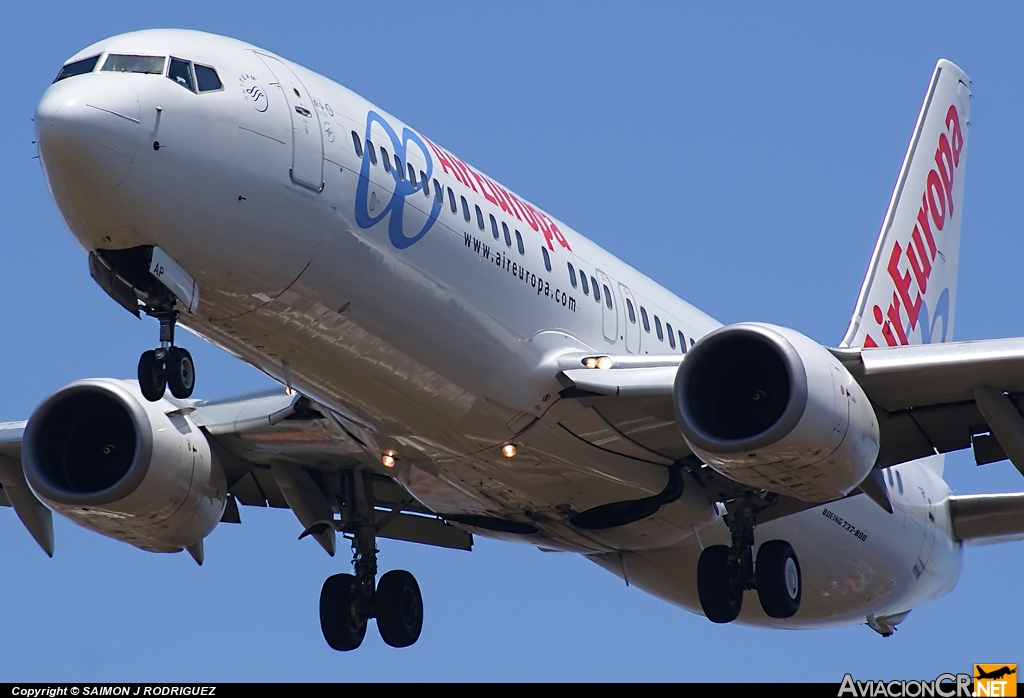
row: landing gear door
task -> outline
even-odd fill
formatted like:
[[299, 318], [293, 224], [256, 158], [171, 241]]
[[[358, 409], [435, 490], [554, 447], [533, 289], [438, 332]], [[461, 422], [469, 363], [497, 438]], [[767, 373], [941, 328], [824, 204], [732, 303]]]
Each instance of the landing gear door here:
[[256, 54], [267, 66], [277, 80], [287, 103], [291, 121], [293, 156], [290, 174], [294, 183], [318, 192], [323, 190], [323, 159], [324, 151], [321, 128], [318, 116], [311, 97], [295, 73], [284, 63], [275, 57], [257, 52]]

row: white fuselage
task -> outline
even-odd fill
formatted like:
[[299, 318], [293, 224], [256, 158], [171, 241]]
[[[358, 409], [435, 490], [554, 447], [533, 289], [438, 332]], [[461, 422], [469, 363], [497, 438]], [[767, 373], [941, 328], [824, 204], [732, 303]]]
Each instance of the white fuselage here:
[[[661, 598], [699, 613], [694, 570], [701, 546], [729, 541], [718, 510], [695, 485], [651, 519], [606, 531], [579, 531], [567, 523], [567, 514], [609, 502], [645, 497], [665, 487], [668, 460], [603, 451], [558, 425], [579, 417], [576, 401], [559, 399], [558, 356], [568, 353], [678, 354], [720, 324], [369, 102], [326, 78], [242, 42], [194, 32], [162, 30], [118, 36], [83, 50], [76, 59], [106, 52], [176, 56], [216, 68], [225, 89], [197, 94], [158, 74], [96, 72], [56, 82], [43, 97], [36, 117], [40, 136], [61, 143], [43, 158], [49, 186], [71, 231], [88, 250], [159, 245], [199, 283], [200, 301], [195, 314], [182, 313], [182, 325], [333, 410], [374, 448], [399, 454], [394, 474], [420, 501], [440, 513], [473, 513], [529, 520], [541, 531], [535, 535], [494, 534], [547, 548], [579, 552]], [[936, 464], [910, 463], [894, 468], [903, 482], [889, 487], [895, 510], [891, 515], [862, 495], [760, 525], [756, 540], [782, 538], [791, 542], [801, 561], [805, 589], [799, 614], [784, 621], [769, 620], [755, 602], [745, 604], [741, 622], [793, 628], [865, 621], [865, 616], [896, 614], [951, 590], [959, 575], [962, 548], [952, 535], [939, 456]], [[502, 458], [499, 447], [513, 439], [520, 449], [516, 459]]]

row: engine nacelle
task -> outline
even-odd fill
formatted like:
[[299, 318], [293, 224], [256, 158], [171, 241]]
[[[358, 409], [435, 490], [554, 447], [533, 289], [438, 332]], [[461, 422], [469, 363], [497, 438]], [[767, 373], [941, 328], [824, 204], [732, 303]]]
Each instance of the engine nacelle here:
[[213, 458], [209, 442], [198, 426], [169, 402], [150, 403], [142, 397], [135, 382], [90, 378], [72, 383], [49, 396], [32, 414], [25, 429], [22, 451], [24, 472], [30, 488], [44, 504], [89, 529], [150, 552], [176, 552], [204, 539], [219, 522], [226, 504], [227, 487], [223, 469]]
[[873, 408], [857, 381], [827, 349], [794, 330], [760, 323], [740, 323], [710, 332], [687, 354], [678, 371], [674, 388], [674, 401], [678, 425], [693, 452], [716, 471], [740, 483], [809, 501], [824, 501], [844, 496], [862, 482], [874, 466], [879, 450], [879, 429]]

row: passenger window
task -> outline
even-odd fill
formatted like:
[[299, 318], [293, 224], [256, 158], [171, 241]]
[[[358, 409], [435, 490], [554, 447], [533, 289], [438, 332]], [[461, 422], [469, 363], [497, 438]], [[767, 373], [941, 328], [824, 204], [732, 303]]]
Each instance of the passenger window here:
[[661, 322], [659, 317], [656, 314], [654, 317], [656, 334], [659, 341], [664, 341], [664, 336]]
[[433, 181], [434, 191], [435, 196], [442, 205], [444, 201], [444, 192], [443, 188], [439, 183], [436, 177]]
[[457, 205], [454, 193], [452, 189], [448, 189], [449, 201], [450, 208], [452, 213], [455, 214], [457, 213]]
[[465, 197], [460, 197], [463, 214], [465, 221], [468, 222], [471, 220], [471, 215], [469, 210], [468, 203]]
[[425, 173], [421, 169], [420, 174], [420, 179], [425, 197], [429, 198], [430, 194], [430, 186], [429, 180]]
[[373, 165], [377, 165], [377, 159], [376, 152], [371, 140], [367, 138], [366, 143], [366, 151], [370, 158], [370, 160]]
[[645, 331], [649, 333], [651, 330], [649, 319], [646, 309], [643, 307], [641, 307], [641, 317], [643, 326]]
[[485, 230], [485, 225], [483, 215], [479, 205], [475, 205], [475, 210], [477, 222], [478, 226], [480, 230]]
[[611, 294], [609, 289], [607, 285], [603, 285], [602, 287], [604, 291], [605, 303], [608, 309], [613, 309], [613, 304]]
[[509, 230], [506, 224], [502, 221], [502, 229], [505, 242], [508, 247], [511, 247], [512, 244], [511, 237]]
[[417, 186], [417, 182], [415, 170], [411, 163], [408, 162], [406, 163], [410, 182], [415, 190]]
[[498, 239], [500, 234], [498, 228], [496, 220], [493, 214], [489, 214], [489, 219], [491, 227], [493, 237], [496, 241]]
[[358, 157], [363, 158], [363, 149], [361, 141], [358, 135], [354, 130], [351, 133], [355, 151]]
[[635, 312], [634, 307], [630, 299], [626, 298], [627, 308], [627, 312], [629, 321], [633, 324], [636, 324], [636, 316]]
[[99, 59], [99, 55], [95, 55], [63, 66], [56, 77], [53, 82], [57, 82], [67, 78], [89, 73], [93, 71]]
[[525, 249], [523, 240], [521, 235], [519, 231], [515, 229], [515, 234], [517, 246], [518, 250], [521, 255], [525, 255]]
[[211, 67], [198, 64], [193, 64], [198, 90], [201, 93], [222, 90], [223, 86], [215, 69]]
[[548, 251], [546, 247], [542, 245], [541, 248], [543, 258], [546, 269], [549, 273], [552, 270], [550, 257]]
[[887, 469], [888, 481], [890, 487], [894, 487], [895, 485], [893, 478], [892, 468], [888, 468], [890, 469]]
[[163, 75], [166, 59], [162, 56], [152, 56], [109, 54], [100, 70], [106, 71], [150, 74]]
[[674, 333], [672, 328], [670, 324], [666, 322], [666, 332], [671, 349], [676, 349], [676, 342]]
[[380, 147], [381, 159], [382, 163], [386, 172], [390, 173], [392, 172], [392, 168], [389, 155], [385, 148], [382, 146]]
[[571, 263], [567, 263], [568, 272], [569, 274], [570, 282], [573, 288], [577, 287], [576, 271]]
[[695, 339], [691, 337], [689, 341], [690, 348], [691, 346], [692, 348], [695, 344]]
[[589, 296], [589, 288], [588, 279], [585, 273], [581, 269], [579, 273], [580, 277], [580, 280], [584, 294]]
[[405, 180], [405, 175], [404, 170], [402, 162], [397, 153], [394, 156], [395, 167], [395, 171], [398, 176], [399, 180]]
[[683, 353], [687, 353], [687, 348], [686, 339], [682, 332], [678, 330], [679, 344], [680, 348]]
[[897, 483], [898, 490], [901, 495], [904, 494], [904, 489], [901, 474], [897, 470], [895, 474]]
[[167, 77], [190, 91], [194, 91], [192, 74], [189, 62], [177, 58], [171, 57]]
[[601, 299], [600, 293], [600, 289], [598, 283], [595, 278], [591, 275], [590, 280], [593, 289], [594, 297], [595, 301], [599, 303]]

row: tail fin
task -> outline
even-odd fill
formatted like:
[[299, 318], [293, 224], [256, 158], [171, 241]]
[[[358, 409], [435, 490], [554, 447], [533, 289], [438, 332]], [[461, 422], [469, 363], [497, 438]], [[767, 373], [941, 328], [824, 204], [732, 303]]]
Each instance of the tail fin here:
[[842, 346], [858, 347], [895, 346], [948, 341], [952, 339], [970, 97], [968, 77], [955, 65], [942, 59], [936, 65], [860, 294]]

